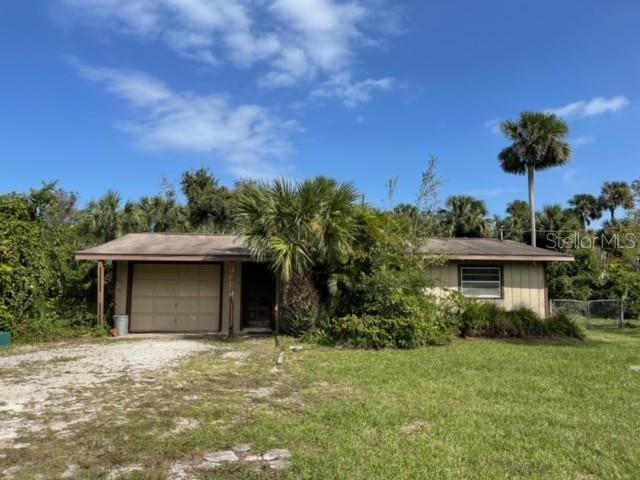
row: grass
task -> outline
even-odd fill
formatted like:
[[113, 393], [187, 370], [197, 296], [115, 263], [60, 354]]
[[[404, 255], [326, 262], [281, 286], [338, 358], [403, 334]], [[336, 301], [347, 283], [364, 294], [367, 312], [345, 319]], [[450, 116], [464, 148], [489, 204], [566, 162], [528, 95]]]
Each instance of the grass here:
[[[80, 478], [104, 478], [108, 472], [120, 466], [143, 464], [146, 471], [130, 473], [126, 479], [164, 479], [169, 466], [176, 462], [198, 465], [204, 453], [246, 442], [256, 451], [286, 447], [293, 453], [293, 466], [283, 472], [256, 469], [240, 464], [222, 468], [200, 478], [403, 479], [635, 479], [640, 469], [640, 373], [629, 370], [631, 365], [640, 365], [640, 328], [590, 331], [586, 342], [459, 340], [449, 346], [409, 351], [358, 351], [306, 345], [302, 352], [288, 352], [280, 373], [269, 372], [276, 356], [271, 339], [238, 341], [224, 346], [250, 352], [250, 357], [243, 363], [222, 359], [223, 350], [199, 355], [184, 363], [175, 375], [157, 372], [155, 382], [138, 388], [125, 378], [92, 393], [106, 407], [94, 421], [78, 425], [73, 435], [62, 439], [49, 430], [30, 440], [31, 448], [12, 452], [0, 462], [20, 462], [24, 467], [15, 478], [32, 478], [35, 472], [62, 473], [70, 463], [81, 466]], [[198, 419], [199, 428], [172, 434], [177, 418]], [[263, 397], [251, 394], [262, 388], [274, 393]]]

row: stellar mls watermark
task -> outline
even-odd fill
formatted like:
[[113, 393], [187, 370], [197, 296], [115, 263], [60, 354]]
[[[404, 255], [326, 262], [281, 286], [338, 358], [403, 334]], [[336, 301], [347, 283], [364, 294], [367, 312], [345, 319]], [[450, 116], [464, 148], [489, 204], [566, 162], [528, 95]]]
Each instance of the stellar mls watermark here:
[[550, 248], [562, 250], [580, 248], [597, 248], [606, 250], [621, 249], [634, 249], [640, 246], [640, 235], [637, 233], [623, 233], [613, 232], [600, 235], [590, 235], [583, 232], [558, 232], [546, 232], [546, 239]]

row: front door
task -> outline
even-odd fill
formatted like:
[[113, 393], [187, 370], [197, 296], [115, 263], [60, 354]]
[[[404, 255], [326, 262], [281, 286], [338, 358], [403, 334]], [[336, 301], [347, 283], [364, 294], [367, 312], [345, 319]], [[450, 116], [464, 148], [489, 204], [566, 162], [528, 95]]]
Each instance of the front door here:
[[254, 263], [242, 263], [242, 303], [241, 328], [249, 330], [270, 330], [274, 329], [274, 313], [276, 289], [275, 286], [275, 277], [266, 264]]

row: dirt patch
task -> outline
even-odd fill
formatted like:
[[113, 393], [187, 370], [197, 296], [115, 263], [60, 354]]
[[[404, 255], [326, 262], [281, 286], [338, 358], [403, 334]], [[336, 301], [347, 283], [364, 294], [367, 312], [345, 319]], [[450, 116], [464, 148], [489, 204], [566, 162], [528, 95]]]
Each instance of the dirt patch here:
[[0, 450], [16, 448], [25, 444], [18, 439], [24, 435], [38, 433], [48, 429], [63, 434], [69, 426], [95, 419], [95, 405], [85, 408], [95, 388], [123, 378], [130, 379], [134, 385], [143, 385], [154, 381], [154, 371], [165, 369], [184, 357], [217, 348], [203, 342], [182, 339], [154, 340], [129, 340], [97, 344], [93, 343], [64, 345], [38, 350], [33, 348], [21, 349], [0, 357]]

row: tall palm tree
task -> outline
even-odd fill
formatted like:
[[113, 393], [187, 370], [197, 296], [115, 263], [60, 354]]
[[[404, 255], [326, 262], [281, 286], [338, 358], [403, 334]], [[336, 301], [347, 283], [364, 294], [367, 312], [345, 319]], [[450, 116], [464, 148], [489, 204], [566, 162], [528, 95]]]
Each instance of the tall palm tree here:
[[443, 212], [445, 220], [449, 227], [451, 234], [456, 237], [479, 237], [486, 236], [490, 230], [490, 223], [488, 219], [488, 209], [483, 201], [467, 195], [450, 196], [446, 202], [447, 209]]
[[602, 216], [602, 208], [600, 203], [595, 196], [588, 194], [576, 194], [568, 202], [574, 212], [578, 215], [582, 222], [584, 231], [586, 231], [591, 222], [592, 221], [598, 219]]
[[528, 174], [528, 182], [530, 217], [532, 246], [536, 247], [535, 188], [535, 172], [565, 164], [569, 161], [571, 152], [570, 147], [566, 140], [568, 133], [568, 127], [565, 121], [552, 114], [533, 112], [523, 112], [518, 121], [505, 121], [501, 126], [502, 131], [513, 143], [501, 151], [498, 157], [502, 168], [505, 172], [521, 175]]
[[635, 204], [633, 192], [626, 182], [616, 181], [611, 182], [605, 182], [602, 187], [601, 193], [599, 200], [601, 207], [609, 211], [611, 219], [611, 223], [615, 222], [615, 210], [619, 207], [629, 210], [633, 209]]

